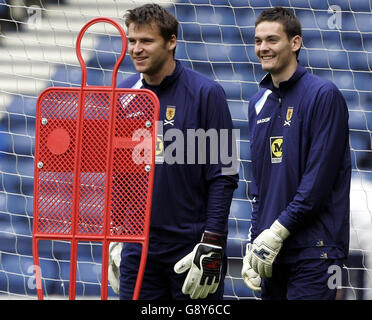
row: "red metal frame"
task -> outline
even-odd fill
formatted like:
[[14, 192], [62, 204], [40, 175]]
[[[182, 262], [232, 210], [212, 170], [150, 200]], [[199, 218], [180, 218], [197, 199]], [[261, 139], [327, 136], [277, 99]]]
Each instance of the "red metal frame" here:
[[[101, 299], [108, 299], [108, 248], [111, 241], [140, 243], [142, 247], [141, 260], [133, 297], [138, 300], [147, 258], [149, 235], [152, 193], [155, 165], [155, 148], [159, 110], [159, 102], [157, 96], [151, 91], [144, 89], [130, 89], [116, 88], [116, 78], [118, 69], [126, 53], [127, 43], [124, 29], [115, 21], [108, 18], [97, 18], [88, 22], [79, 33], [76, 45], [76, 53], [82, 69], [82, 83], [80, 88], [55, 87], [44, 90], [39, 96], [36, 115], [33, 240], [33, 255], [38, 299], [43, 299], [42, 279], [39, 257], [39, 240], [63, 240], [71, 242], [69, 299], [75, 299], [76, 289], [77, 248], [79, 241], [97, 241], [102, 243], [102, 270]], [[111, 23], [119, 31], [122, 39], [122, 51], [113, 69], [111, 86], [87, 86], [86, 81], [87, 75], [86, 66], [81, 55], [81, 40], [88, 27], [100, 22]]]

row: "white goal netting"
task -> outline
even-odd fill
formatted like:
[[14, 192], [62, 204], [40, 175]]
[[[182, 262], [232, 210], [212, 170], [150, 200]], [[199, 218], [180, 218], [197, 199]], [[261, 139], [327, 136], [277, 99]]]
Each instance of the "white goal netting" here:
[[[247, 112], [249, 98], [258, 90], [258, 83], [264, 74], [254, 53], [254, 21], [261, 11], [268, 7], [280, 5], [293, 9], [303, 25], [303, 45], [299, 61], [313, 73], [332, 80], [339, 88], [347, 100], [350, 117], [350, 140], [353, 169], [351, 193], [351, 228], [350, 257], [344, 266], [339, 299], [372, 299], [372, 75], [372, 0], [174, 0], [155, 1], [169, 8], [180, 21], [179, 36], [176, 57], [186, 65], [218, 81], [225, 89], [235, 128], [240, 129], [240, 176], [239, 187], [235, 192], [230, 214], [228, 247], [229, 265], [225, 286], [225, 299], [258, 299], [244, 284], [240, 277], [241, 264], [250, 225], [251, 205], [248, 197], [250, 161]], [[151, 1], [93, 0], [0, 0], [0, 216], [0, 297], [36, 298], [32, 248], [33, 181], [35, 122], [35, 109], [37, 97], [44, 88], [52, 86], [79, 86], [81, 82], [81, 70], [75, 54], [76, 36], [84, 24], [93, 18], [100, 16], [113, 18], [120, 22], [126, 9]], [[113, 65], [121, 50], [120, 38], [115, 30], [99, 25], [90, 29], [83, 41], [83, 55], [88, 69], [88, 85], [110, 85]], [[44, 293], [46, 298], [68, 298], [69, 262], [69, 244], [62, 241], [44, 241], [40, 246], [40, 251]], [[100, 297], [101, 245], [87, 242], [79, 245], [79, 258], [77, 272], [77, 295], [81, 298]], [[135, 71], [127, 55], [117, 76], [122, 80]], [[110, 289], [110, 297], [117, 298]]]

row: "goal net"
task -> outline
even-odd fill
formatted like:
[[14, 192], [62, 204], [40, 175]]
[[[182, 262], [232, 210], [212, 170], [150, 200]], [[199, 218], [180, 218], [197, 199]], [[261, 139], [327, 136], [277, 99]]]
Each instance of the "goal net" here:
[[[214, 79], [225, 88], [235, 128], [240, 129], [240, 159], [239, 186], [234, 195], [229, 218], [229, 232], [227, 254], [229, 258], [228, 272], [225, 282], [225, 299], [259, 299], [256, 295], [245, 286], [240, 275], [242, 260], [249, 232], [251, 215], [251, 202], [247, 194], [250, 186], [249, 174], [251, 165], [249, 146], [247, 111], [249, 99], [258, 90], [258, 83], [264, 74], [254, 53], [254, 21], [263, 9], [279, 5], [293, 9], [303, 25], [303, 45], [299, 60], [311, 72], [333, 81], [345, 96], [349, 108], [350, 141], [352, 161], [350, 258], [344, 264], [338, 299], [372, 299], [372, 73], [372, 2], [367, 0], [165, 0], [156, 2], [169, 8], [180, 21], [179, 35], [176, 57], [185, 65]], [[84, 24], [93, 18], [103, 16], [123, 22], [123, 14], [127, 9], [151, 1], [123, 0], [0, 0], [0, 165], [1, 169], [0, 192], [0, 298], [36, 298], [35, 272], [32, 257], [33, 194], [35, 122], [35, 109], [37, 98], [44, 88], [54, 86], [81, 86], [81, 70], [75, 54], [76, 36]], [[121, 51], [121, 42], [116, 31], [105, 25], [97, 25], [88, 31], [83, 40], [82, 51], [87, 67], [87, 85], [110, 85], [113, 66]], [[40, 262], [45, 298], [68, 298], [70, 244], [63, 241], [40, 241]], [[79, 298], [100, 297], [101, 247], [99, 243], [85, 242], [78, 245], [78, 256], [76, 293]], [[119, 70], [118, 81], [127, 77], [135, 71], [127, 55]], [[109, 294], [113, 299], [117, 298], [110, 287]]]

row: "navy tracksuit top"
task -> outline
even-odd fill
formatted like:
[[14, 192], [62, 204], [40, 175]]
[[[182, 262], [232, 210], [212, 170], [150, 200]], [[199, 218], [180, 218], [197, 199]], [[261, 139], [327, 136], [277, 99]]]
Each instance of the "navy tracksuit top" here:
[[327, 258], [343, 258], [347, 256], [349, 247], [349, 196], [351, 173], [348, 127], [348, 111], [346, 103], [341, 93], [332, 82], [320, 78], [310, 73], [303, 67], [299, 65], [296, 71], [288, 81], [280, 83], [279, 88], [274, 87], [269, 73], [260, 83], [261, 89], [252, 98], [249, 103], [249, 127], [252, 163], [252, 178], [250, 194], [253, 200], [251, 242], [265, 229], [269, 228], [276, 219], [290, 231], [291, 235], [284, 241], [284, 245], [277, 258], [277, 262], [292, 262], [300, 259]]
[[[172, 74], [164, 78], [160, 85], [154, 86], [148, 85], [139, 73], [135, 74], [120, 83], [118, 87], [125, 88], [144, 88], [152, 90], [158, 97], [160, 102], [160, 111], [159, 120], [162, 124], [158, 131], [158, 144], [156, 152], [157, 163], [155, 170], [150, 230], [150, 240], [173, 243], [175, 242], [196, 243], [200, 241], [203, 230], [227, 235], [227, 226], [228, 216], [234, 190], [237, 186], [238, 176], [236, 167], [230, 174], [222, 174], [222, 168], [230, 168], [222, 162], [197, 161], [198, 155], [196, 151], [194, 164], [187, 164], [187, 129], [203, 129], [206, 133], [209, 128], [220, 129], [227, 129], [231, 138], [232, 126], [232, 121], [226, 100], [225, 92], [219, 84], [203, 75], [185, 67], [177, 60], [176, 67]], [[166, 151], [178, 137], [166, 138], [169, 129], [179, 129], [178, 133], [182, 132], [184, 137], [184, 162], [170, 164], [166, 157]], [[210, 154], [210, 148], [215, 148], [207, 144], [206, 154]], [[228, 148], [231, 153], [232, 140], [229, 138]], [[197, 141], [194, 146], [199, 146]]]

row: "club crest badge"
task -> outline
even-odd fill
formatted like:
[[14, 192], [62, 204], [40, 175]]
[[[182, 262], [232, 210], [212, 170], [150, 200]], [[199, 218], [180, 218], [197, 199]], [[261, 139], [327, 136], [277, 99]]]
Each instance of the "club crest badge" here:
[[290, 106], [287, 108], [286, 119], [284, 123], [284, 126], [288, 126], [288, 128], [291, 124], [291, 120], [293, 115], [294, 109], [294, 107], [292, 106]]
[[164, 125], [174, 125], [174, 119], [176, 111], [176, 107], [174, 106], [167, 106], [166, 112], [165, 116], [166, 118], [164, 122]]

